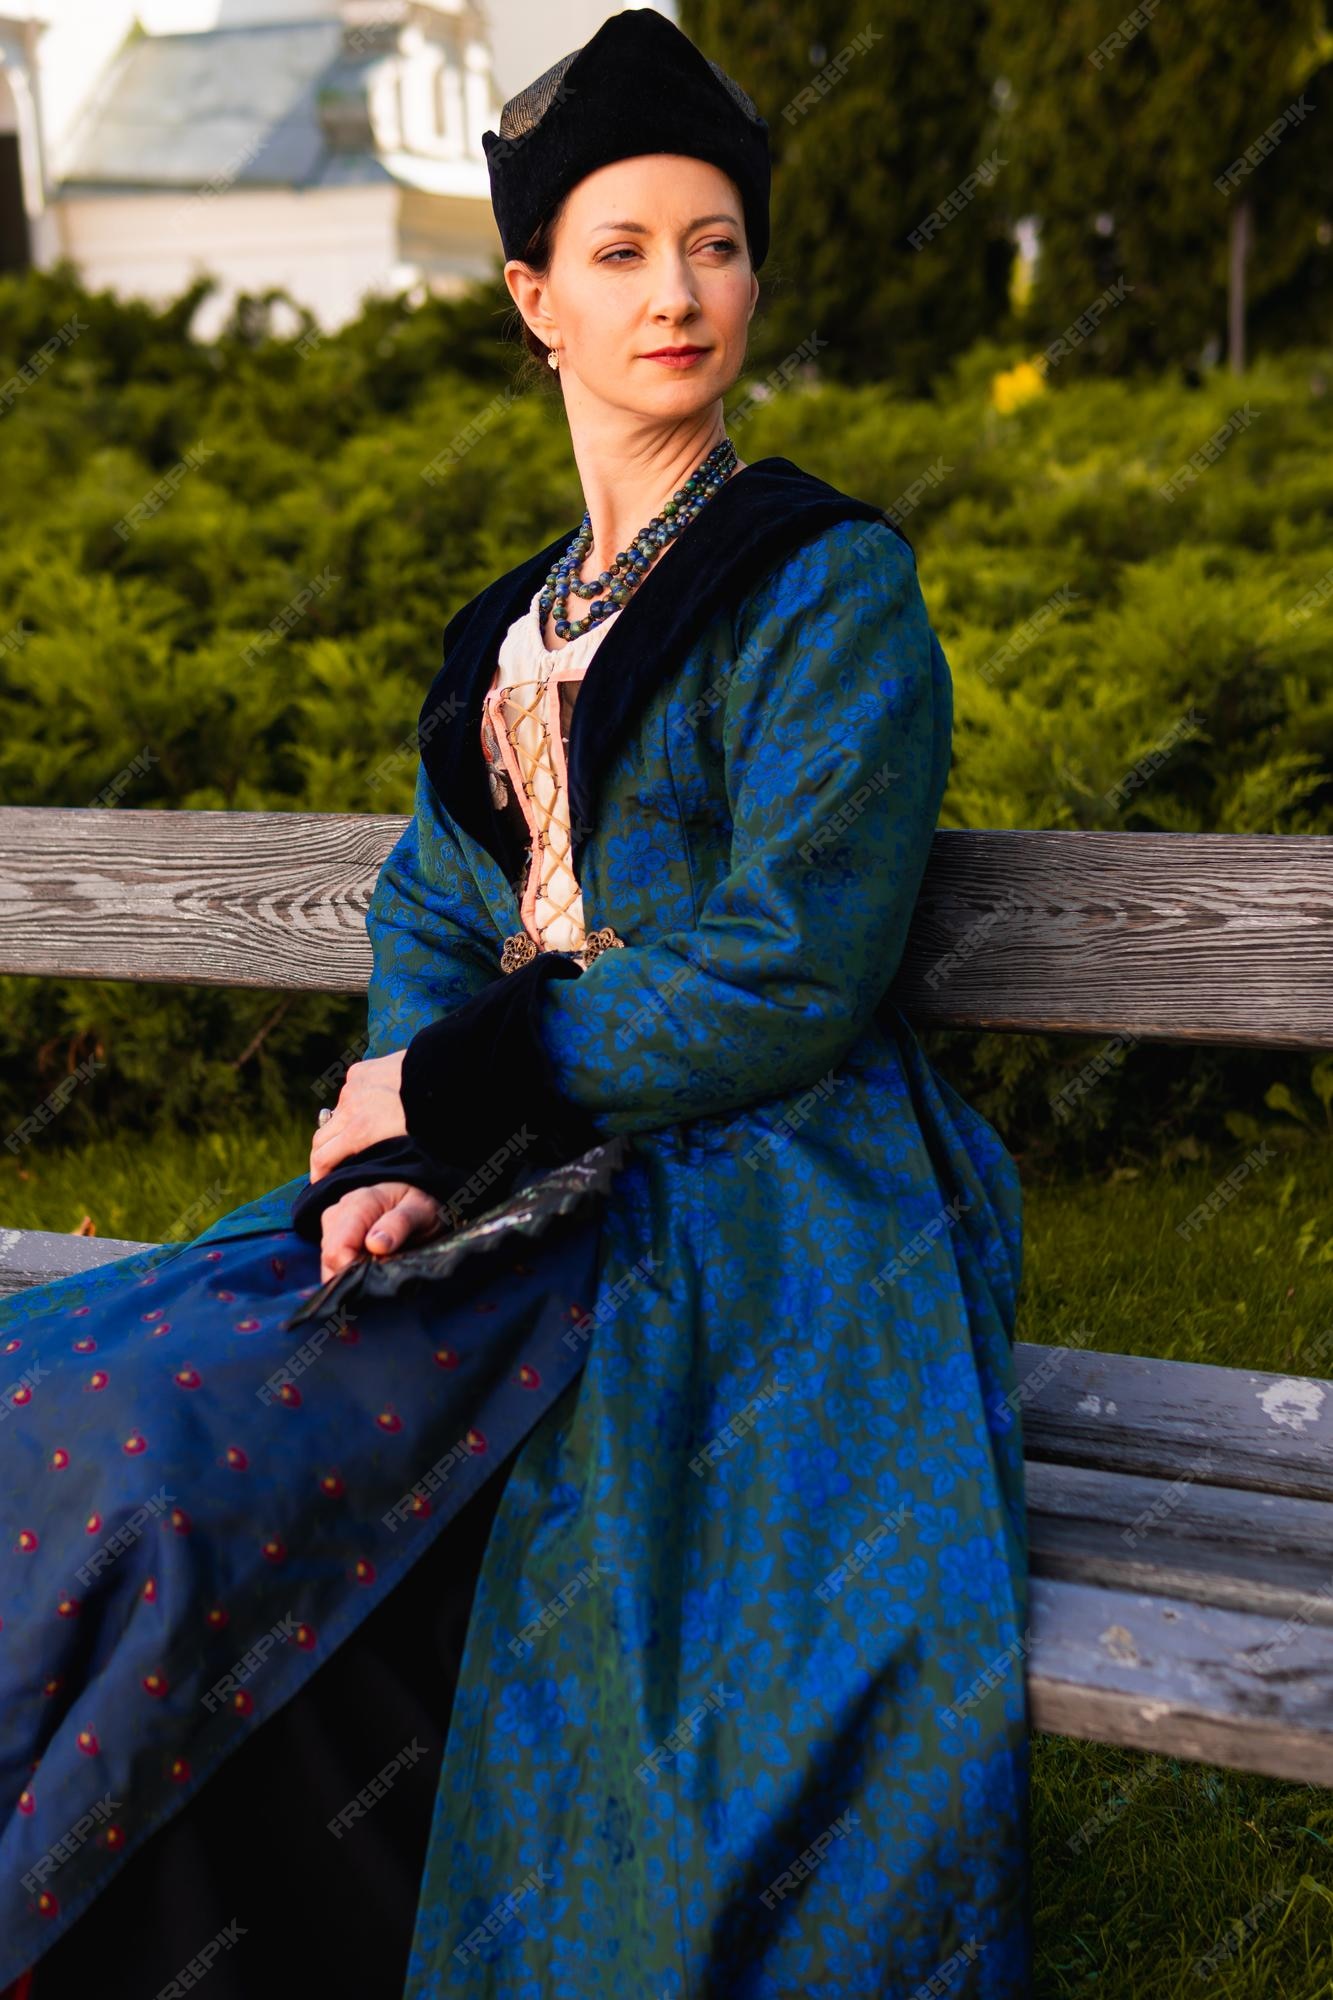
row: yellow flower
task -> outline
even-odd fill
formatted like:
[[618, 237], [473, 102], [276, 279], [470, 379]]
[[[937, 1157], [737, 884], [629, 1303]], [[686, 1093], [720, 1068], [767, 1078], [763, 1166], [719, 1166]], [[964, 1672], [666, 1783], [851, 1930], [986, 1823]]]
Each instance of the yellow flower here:
[[991, 399], [995, 408], [1003, 414], [1007, 414], [1043, 391], [1045, 386], [1044, 377], [1031, 362], [1022, 362], [1011, 370], [998, 373], [992, 378]]

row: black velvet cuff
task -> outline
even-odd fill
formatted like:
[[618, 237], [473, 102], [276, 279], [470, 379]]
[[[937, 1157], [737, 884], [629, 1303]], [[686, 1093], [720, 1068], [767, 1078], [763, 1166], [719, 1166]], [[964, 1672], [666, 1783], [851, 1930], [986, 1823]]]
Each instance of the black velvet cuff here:
[[389, 1181], [404, 1181], [421, 1188], [445, 1201], [454, 1190], [454, 1183], [410, 1136], [399, 1135], [379, 1142], [342, 1160], [316, 1183], [308, 1182], [293, 1202], [290, 1221], [294, 1231], [312, 1243], [319, 1244], [322, 1236], [323, 1211], [352, 1189]]
[[579, 964], [567, 954], [544, 950], [519, 970], [503, 975], [447, 1015], [420, 1030], [406, 1046], [399, 1091], [409, 1132], [351, 1155], [298, 1195], [292, 1207], [292, 1228], [312, 1243], [321, 1241], [323, 1211], [350, 1189], [396, 1179], [421, 1187], [453, 1211], [454, 1227], [481, 1213], [537, 1171], [576, 1159], [603, 1139], [588, 1113], [556, 1090], [537, 1027], [547, 980], [582, 976]]
[[417, 1032], [405, 1050], [400, 1089], [409, 1136], [420, 1145], [438, 1170], [452, 1176], [458, 1191], [483, 1170], [484, 1187], [499, 1200], [524, 1171], [565, 1164], [597, 1145], [602, 1138], [589, 1113], [557, 1091], [539, 1029], [543, 995], [549, 979], [581, 977], [581, 966], [568, 954], [544, 950], [518, 970], [503, 975], [452, 1012]]

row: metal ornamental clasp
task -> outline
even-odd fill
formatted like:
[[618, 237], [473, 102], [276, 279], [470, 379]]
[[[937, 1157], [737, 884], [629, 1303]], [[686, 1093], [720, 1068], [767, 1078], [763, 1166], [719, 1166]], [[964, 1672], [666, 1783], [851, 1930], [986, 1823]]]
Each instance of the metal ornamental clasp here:
[[505, 938], [500, 963], [501, 973], [507, 974], [516, 970], [536, 957], [539, 949], [534, 940], [524, 931]]
[[[505, 938], [500, 961], [500, 969], [503, 975], [516, 971], [536, 957], [541, 949], [527, 932], [520, 932]], [[570, 955], [583, 961], [586, 965], [609, 948], [624, 948], [625, 943], [609, 925], [587, 934], [583, 949]]]
[[625, 941], [618, 936], [610, 926], [605, 926], [587, 935], [585, 949], [586, 958], [589, 963], [608, 948], [623, 948]]

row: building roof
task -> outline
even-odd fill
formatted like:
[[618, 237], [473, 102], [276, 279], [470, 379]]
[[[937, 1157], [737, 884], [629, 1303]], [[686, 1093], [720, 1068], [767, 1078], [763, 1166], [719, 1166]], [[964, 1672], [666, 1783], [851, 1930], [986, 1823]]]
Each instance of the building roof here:
[[[333, 16], [325, 20], [258, 25], [130, 39], [113, 65], [74, 138], [60, 186], [60, 194], [138, 190], [339, 186], [397, 178], [374, 152], [367, 118], [364, 122], [365, 145], [333, 142], [320, 117], [321, 100], [342, 99], [352, 114], [349, 138], [361, 123], [355, 108], [364, 104], [371, 61], [343, 56], [343, 25]], [[460, 193], [486, 193], [486, 175], [471, 161], [452, 164]]]

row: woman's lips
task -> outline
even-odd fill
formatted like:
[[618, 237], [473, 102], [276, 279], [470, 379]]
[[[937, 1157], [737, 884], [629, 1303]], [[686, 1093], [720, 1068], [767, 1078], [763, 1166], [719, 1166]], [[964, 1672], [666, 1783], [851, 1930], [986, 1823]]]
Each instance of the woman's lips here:
[[658, 352], [648, 354], [641, 358], [651, 359], [672, 367], [685, 367], [702, 358], [709, 350], [702, 348], [688, 348], [683, 350]]

